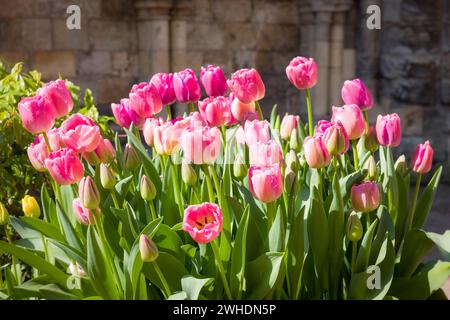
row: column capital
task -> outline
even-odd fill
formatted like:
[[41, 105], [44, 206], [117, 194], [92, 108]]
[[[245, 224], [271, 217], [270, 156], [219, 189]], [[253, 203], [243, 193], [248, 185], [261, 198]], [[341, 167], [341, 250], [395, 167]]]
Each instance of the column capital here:
[[134, 6], [137, 11], [137, 16], [138, 20], [152, 20], [165, 19], [169, 19], [171, 11], [174, 5], [174, 0], [134, 0]]

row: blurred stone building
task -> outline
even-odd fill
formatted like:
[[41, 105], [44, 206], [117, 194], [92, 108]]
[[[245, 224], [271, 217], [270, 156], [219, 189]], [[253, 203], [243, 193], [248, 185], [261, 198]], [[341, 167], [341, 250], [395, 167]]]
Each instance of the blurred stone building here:
[[[410, 154], [416, 144], [429, 137], [436, 150], [436, 160], [450, 168], [450, 35], [450, 0], [212, 0], [0, 0], [0, 58], [10, 63], [23, 60], [28, 67], [41, 71], [46, 79], [56, 78], [60, 74], [84, 88], [91, 88], [99, 105], [107, 112], [110, 103], [126, 96], [132, 84], [140, 80], [148, 80], [153, 73], [163, 71], [176, 71], [189, 66], [199, 73], [201, 65], [217, 64], [223, 67], [227, 75], [239, 68], [254, 67], [260, 71], [268, 91], [262, 105], [266, 112], [275, 103], [284, 111], [305, 114], [304, 98], [287, 80], [284, 71], [291, 58], [298, 55], [314, 56], [319, 66], [319, 83], [313, 90], [313, 106], [316, 118], [327, 116], [332, 104], [341, 105], [340, 88], [345, 79], [360, 77], [368, 84], [374, 94], [377, 103], [371, 115], [373, 121], [376, 113], [397, 112], [402, 118], [404, 137], [401, 151]], [[81, 30], [69, 30], [66, 26], [67, 6], [77, 4], [81, 10]], [[366, 10], [371, 4], [381, 7], [381, 30], [369, 30], [366, 24], [369, 15]], [[447, 168], [446, 179], [450, 182], [450, 173]]]

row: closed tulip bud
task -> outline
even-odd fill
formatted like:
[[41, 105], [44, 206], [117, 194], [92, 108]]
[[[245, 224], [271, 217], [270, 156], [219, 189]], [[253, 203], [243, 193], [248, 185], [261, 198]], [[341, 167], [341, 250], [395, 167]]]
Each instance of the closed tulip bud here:
[[300, 117], [299, 116], [291, 115], [286, 114], [283, 118], [280, 128], [280, 135], [282, 139], [289, 140], [293, 130], [297, 128]]
[[399, 156], [394, 165], [395, 170], [401, 174], [403, 175], [407, 172], [408, 168], [405, 155], [400, 155], [402, 156]]
[[351, 189], [351, 199], [352, 205], [355, 210], [359, 212], [369, 212], [373, 211], [379, 207], [380, 203], [380, 194], [379, 189], [376, 182], [368, 181], [369, 182], [364, 182], [358, 185], [353, 185]]
[[295, 185], [297, 180], [297, 176], [295, 172], [290, 168], [288, 167], [285, 172], [284, 183], [284, 187], [285, 191], [287, 194], [291, 194], [295, 189]]
[[291, 149], [297, 152], [300, 152], [302, 146], [300, 142], [300, 138], [297, 129], [293, 129], [290, 137], [290, 141], [289, 144]]
[[236, 155], [233, 167], [233, 172], [235, 177], [239, 180], [243, 179], [247, 174], [248, 173], [248, 169], [243, 160], [241, 156], [239, 155], [240, 154]]
[[365, 147], [368, 151], [373, 152], [377, 151], [379, 147], [376, 135], [376, 131], [374, 127], [372, 126], [370, 126], [368, 131], [365, 135], [365, 141], [364, 139], [365, 145]]
[[368, 180], [375, 181], [378, 179], [379, 174], [377, 165], [375, 160], [373, 156], [370, 156], [366, 162], [365, 161], [364, 168], [368, 171], [367, 176]]
[[341, 91], [341, 96], [345, 104], [349, 105], [350, 104], [356, 104], [362, 110], [367, 110], [371, 109], [373, 104], [373, 100], [372, 95], [368, 88], [365, 86], [364, 82], [359, 79], [355, 79], [353, 80], [349, 80], [345, 81]]
[[116, 179], [115, 178], [114, 173], [111, 168], [107, 167], [103, 162], [100, 166], [100, 180], [103, 188], [109, 190], [113, 189], [116, 183]]
[[328, 128], [324, 132], [322, 139], [330, 155], [342, 155], [348, 150], [349, 146], [349, 140], [346, 132], [339, 120], [337, 123], [333, 124]]
[[296, 172], [299, 170], [299, 160], [297, 155], [295, 151], [294, 150], [290, 150], [286, 156], [286, 163], [287, 167], [291, 169]]
[[423, 144], [418, 145], [413, 156], [412, 162], [411, 166], [413, 171], [420, 174], [428, 173], [431, 169], [432, 165], [434, 151], [430, 144], [428, 140]]
[[24, 195], [26, 196], [22, 199], [22, 209], [25, 215], [26, 216], [35, 218], [39, 218], [41, 211], [37, 201], [34, 197], [28, 195]]
[[300, 168], [301, 168], [305, 167], [307, 164], [306, 157], [305, 159], [304, 155], [301, 155], [300, 160], [299, 158], [299, 162]]
[[190, 186], [192, 186], [196, 184], [198, 178], [196, 173], [192, 166], [188, 163], [186, 161], [182, 161], [182, 165], [181, 170], [182, 178], [183, 182]]
[[348, 239], [352, 242], [357, 242], [362, 238], [363, 232], [363, 227], [361, 222], [356, 212], [352, 212], [349, 217], [347, 222], [347, 226], [346, 230]]
[[152, 181], [145, 175], [143, 175], [140, 182], [140, 192], [143, 199], [147, 201], [153, 201], [156, 196], [156, 189]]
[[94, 209], [98, 208], [100, 201], [100, 195], [96, 185], [95, 184], [93, 180], [90, 176], [87, 176], [82, 178], [79, 184], [79, 196], [80, 200], [84, 207], [90, 209]]
[[125, 150], [123, 156], [123, 164], [125, 168], [131, 170], [136, 169], [139, 165], [140, 164], [140, 160], [136, 150], [135, 151], [134, 147], [127, 143], [125, 147]]
[[376, 129], [377, 139], [380, 145], [391, 147], [395, 147], [400, 145], [402, 136], [400, 118], [397, 114], [393, 113], [394, 114], [390, 114], [383, 116], [378, 114], [376, 125]]
[[3, 204], [4, 203], [0, 202], [0, 225], [6, 225], [8, 223], [9, 219], [9, 214], [6, 208]]
[[151, 262], [155, 261], [158, 257], [159, 255], [159, 251], [154, 241], [144, 234], [140, 236], [139, 245], [140, 252], [142, 261], [147, 262]]
[[304, 143], [304, 153], [306, 161], [311, 168], [320, 168], [328, 166], [331, 161], [331, 156], [326, 148], [320, 135], [317, 135], [312, 137], [310, 136], [306, 137]]

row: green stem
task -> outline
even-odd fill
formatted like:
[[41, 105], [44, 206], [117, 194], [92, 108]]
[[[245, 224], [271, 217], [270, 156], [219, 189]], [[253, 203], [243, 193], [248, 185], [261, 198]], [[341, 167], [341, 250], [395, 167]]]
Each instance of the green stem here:
[[157, 218], [156, 212], [155, 210], [153, 201], [150, 201], [149, 205], [151, 214], [152, 220], [156, 220]]
[[209, 176], [208, 166], [204, 164], [203, 166], [202, 164], [202, 169], [204, 173], [207, 185], [208, 193], [210, 202], [213, 203], [215, 202], [215, 198], [210, 175]]
[[368, 115], [366, 109], [365, 111], [364, 109], [363, 114], [365, 121], [366, 125], [366, 129], [365, 133], [367, 134], [369, 131], [369, 120]]
[[135, 134], [141, 144], [142, 144], [142, 141], [140, 133], [139, 128], [135, 127]]
[[226, 126], [224, 125], [225, 126], [221, 126], [221, 130], [223, 142], [223, 146], [224, 154], [225, 156], [225, 150], [227, 141], [226, 140]]
[[159, 278], [163, 286], [165, 292], [166, 298], [166, 299], [171, 295], [171, 291], [169, 286], [166, 280], [157, 263], [156, 260], [152, 262], [152, 263]]
[[184, 212], [184, 206], [182, 196], [180, 190], [179, 183], [177, 177], [177, 173], [176, 171], [177, 169], [171, 158], [169, 156], [169, 160], [171, 164], [172, 174], [171, 173], [172, 178], [172, 182], [174, 189], [174, 195], [178, 206], [181, 219], [182, 220], [183, 220]]
[[195, 112], [195, 107], [194, 103], [188, 103], [188, 109], [190, 113], [193, 112]]
[[308, 88], [306, 88], [306, 101], [307, 105], [308, 119], [309, 135], [312, 136], [313, 136], [314, 132], [313, 131], [313, 115], [312, 111], [311, 102], [310, 89]]
[[43, 244], [45, 256], [45, 260], [49, 261], [49, 258], [47, 245], [43, 234], [41, 232], [41, 239]]
[[357, 140], [353, 140], [351, 141], [353, 152], [354, 164], [355, 170], [359, 170], [359, 160], [357, 146]]
[[173, 116], [172, 118], [172, 112], [171, 107], [170, 105], [166, 105], [165, 108], [168, 116], [167, 118], [168, 120], [172, 120]]
[[414, 193], [412, 206], [409, 219], [408, 218], [408, 223], [407, 232], [408, 232], [412, 229], [415, 213], [417, 200], [420, 188], [421, 178], [422, 178], [422, 174], [419, 174], [416, 181], [416, 184]]
[[218, 266], [219, 271], [228, 300], [232, 300], [232, 297], [226, 277], [220, 256], [219, 248], [216, 242], [216, 240], [211, 241], [211, 246], [213, 250], [216, 262], [217, 268]]
[[45, 131], [42, 133], [47, 147], [48, 152], [51, 153], [51, 149], [48, 137], [46, 132]]
[[111, 195], [114, 205], [116, 209], [120, 209], [119, 203], [118, 202], [116, 194], [115, 196], [115, 191], [113, 190], [111, 190]]
[[351, 268], [352, 274], [355, 273], [356, 258], [357, 254], [357, 243], [358, 242], [354, 241], [352, 243], [352, 255]]
[[[16, 267], [17, 263], [15, 255], [12, 255], [13, 272], [18, 284], [20, 285], [20, 280], [18, 276], [17, 265]], [[12, 244], [12, 241], [10, 236], [8, 232], [7, 225], [5, 225], [4, 228], [5, 234], [7, 238], [8, 243]]]
[[2, 273], [2, 269], [0, 264], [0, 288], [3, 288], [4, 286], [3, 278]]
[[259, 118], [259, 120], [263, 120], [264, 119], [263, 116], [262, 110], [260, 106], [259, 101], [255, 101], [256, 110], [257, 110]]

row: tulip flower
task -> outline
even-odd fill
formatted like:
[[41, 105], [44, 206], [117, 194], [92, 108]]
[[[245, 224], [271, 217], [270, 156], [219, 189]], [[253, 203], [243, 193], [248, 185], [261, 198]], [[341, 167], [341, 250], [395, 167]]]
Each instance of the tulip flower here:
[[188, 206], [184, 211], [183, 226], [183, 230], [189, 233], [193, 240], [201, 244], [208, 243], [217, 238], [222, 230], [223, 220], [222, 211], [218, 205], [206, 202], [201, 204]]
[[158, 126], [154, 128], [154, 145], [156, 152], [160, 155], [171, 155], [175, 153], [180, 148], [180, 143], [179, 143], [182, 131], [190, 125], [190, 121], [178, 121], [174, 123], [170, 122], [165, 123], [164, 125]]
[[363, 115], [361, 111], [358, 106], [353, 104], [354, 105], [345, 105], [342, 107], [337, 107], [333, 106], [332, 109], [333, 114], [332, 117], [332, 122], [337, 124], [337, 121], [340, 121], [344, 128], [350, 140], [355, 140], [361, 137], [365, 133], [366, 127], [366, 123]]
[[249, 151], [250, 165], [255, 166], [259, 166], [263, 165], [266, 166], [276, 164], [281, 167], [283, 159], [281, 148], [278, 143], [273, 140], [270, 140], [266, 142], [258, 142], [254, 144], [250, 145]]
[[80, 266], [78, 262], [72, 263], [74, 262], [71, 262], [68, 267], [69, 271], [72, 276], [79, 277], [85, 277], [86, 275], [86, 273], [84, 269]]
[[80, 200], [84, 207], [85, 207], [89, 209], [97, 209], [100, 203], [100, 195], [96, 185], [95, 184], [93, 180], [90, 176], [87, 176], [82, 178], [79, 184], [78, 192]]
[[39, 205], [37, 201], [33, 196], [25, 195], [25, 196], [22, 200], [22, 209], [25, 215], [26, 216], [30, 217], [37, 218], [41, 215], [41, 211]]
[[263, 82], [257, 70], [253, 69], [241, 69], [232, 74], [231, 79], [227, 81], [229, 87], [237, 99], [238, 98], [242, 103], [248, 104], [262, 99], [265, 95], [265, 87]]
[[67, 147], [62, 140], [60, 128], [53, 128], [47, 132], [48, 142], [49, 142], [51, 151], [56, 151], [62, 148], [63, 148]]
[[74, 150], [68, 148], [64, 148], [57, 151], [50, 153], [48, 157], [45, 161], [45, 165], [53, 179], [60, 185], [67, 185], [75, 183], [81, 180], [84, 174], [84, 168], [79, 158]]
[[291, 115], [286, 114], [283, 118], [282, 123], [281, 121], [280, 134], [281, 138], [285, 139], [286, 140], [290, 140], [290, 137], [293, 130], [297, 128], [300, 118], [299, 116]]
[[305, 159], [308, 164], [311, 168], [321, 168], [327, 166], [331, 161], [331, 156], [326, 147], [320, 135], [316, 135], [312, 137], [310, 136], [306, 137], [303, 146]]
[[125, 168], [129, 170], [133, 170], [137, 168], [140, 164], [140, 158], [137, 152], [133, 146], [131, 144], [127, 143], [125, 147], [125, 149], [123, 153], [123, 164]]
[[193, 103], [197, 101], [201, 98], [201, 89], [196, 76], [193, 70], [189, 68], [185, 69], [185, 70], [175, 73], [173, 77], [173, 82], [175, 94], [178, 101], [184, 103]]
[[132, 123], [133, 123], [136, 128], [141, 128], [144, 122], [144, 118], [140, 116], [131, 108], [129, 99], [121, 99], [120, 104], [112, 103], [111, 106], [112, 111], [118, 125], [123, 128], [129, 129]]
[[187, 184], [189, 186], [194, 186], [197, 181], [198, 178], [196, 173], [192, 166], [190, 164], [183, 160], [182, 162], [181, 173], [183, 182]]
[[285, 171], [284, 182], [284, 189], [287, 194], [289, 194], [293, 193], [294, 190], [295, 192], [295, 187], [297, 180], [297, 174], [289, 167], [287, 167]]
[[364, 144], [365, 142], [365, 148], [372, 153], [376, 151], [378, 148], [379, 147], [377, 139], [376, 132], [375, 128], [372, 126], [370, 126], [368, 131], [366, 132], [365, 137]]
[[150, 81], [150, 83], [156, 87], [158, 91], [163, 105], [170, 105], [174, 103], [176, 99], [173, 82], [173, 73], [158, 73], [153, 75]]
[[205, 127], [199, 128], [190, 128], [186, 129], [182, 132], [180, 145], [183, 151], [183, 157], [188, 163], [201, 164], [213, 164], [216, 160], [220, 153], [222, 138], [220, 130], [216, 127]]
[[383, 116], [378, 114], [376, 125], [376, 129], [377, 139], [380, 145], [391, 147], [395, 147], [400, 145], [402, 136], [401, 129], [400, 119], [397, 114], [393, 113], [394, 114], [390, 114]]
[[28, 146], [27, 151], [28, 157], [32, 165], [36, 170], [40, 172], [44, 172], [46, 169], [45, 164], [45, 160], [48, 156], [48, 149], [45, 141], [42, 135], [40, 135], [35, 137], [34, 141]]
[[367, 170], [367, 179], [372, 181], [376, 181], [377, 180], [379, 175], [379, 171], [375, 160], [373, 156], [370, 156], [364, 164], [363, 168]]
[[95, 150], [91, 152], [87, 153], [83, 153], [83, 158], [84, 158], [92, 165], [97, 165], [101, 163], [108, 163], [112, 161], [116, 156], [116, 152], [110, 141], [107, 139], [103, 139], [102, 137], [99, 144]]
[[296, 88], [300, 90], [315, 87], [317, 80], [317, 65], [314, 59], [310, 58], [302, 57], [299, 56], [292, 59], [289, 64], [286, 68], [286, 74], [289, 80]]
[[222, 126], [228, 124], [230, 121], [232, 116], [231, 113], [230, 103], [228, 98], [221, 96], [216, 97], [209, 97], [201, 101], [199, 101], [198, 106], [200, 113], [209, 126]]
[[401, 154], [397, 159], [394, 165], [394, 169], [399, 172], [403, 175], [407, 173], [408, 167], [406, 162], [406, 158], [405, 155]]
[[155, 85], [145, 82], [133, 85], [131, 91], [129, 95], [129, 100], [130, 106], [141, 118], [145, 118], [150, 117], [158, 113], [162, 110], [163, 104], [162, 104], [159, 92]]
[[41, 88], [37, 92], [38, 96], [39, 95], [45, 96], [52, 104], [55, 110], [55, 114], [57, 118], [63, 117], [69, 113], [73, 108], [73, 101], [70, 92], [67, 88], [64, 80], [59, 79], [47, 83]]
[[152, 147], [154, 144], [154, 131], [155, 127], [163, 125], [165, 122], [163, 118], [147, 118], [144, 123], [143, 128], [143, 133], [144, 139], [148, 146]]
[[64, 143], [67, 147], [72, 149], [78, 152], [90, 152], [95, 150], [98, 146], [101, 140], [100, 128], [95, 124], [93, 120], [86, 116], [81, 114], [73, 114], [61, 124], [60, 130], [61, 134], [61, 138]]
[[9, 214], [6, 208], [2, 202], [0, 202], [0, 226], [4, 226], [4, 225], [8, 224], [9, 220]]
[[293, 150], [291, 150], [287, 153], [286, 158], [286, 166], [296, 172], [297, 171], [300, 169], [300, 165], [298, 157], [295, 151]]
[[226, 79], [224, 74], [222, 70], [219, 66], [212, 65], [208, 65], [206, 68], [202, 66], [201, 68], [200, 79], [206, 92], [210, 96], [223, 96], [228, 89]]
[[376, 182], [371, 181], [367, 181], [357, 185], [353, 185], [351, 189], [351, 199], [352, 205], [355, 210], [359, 212], [369, 212], [373, 211], [379, 207], [380, 203], [380, 194], [378, 186]]
[[272, 165], [270, 166], [252, 166], [249, 168], [248, 177], [249, 188], [254, 197], [259, 200], [265, 203], [269, 203], [274, 201], [280, 197], [283, 190], [283, 184], [281, 170], [278, 165]]
[[142, 261], [147, 262], [151, 262], [155, 261], [158, 257], [159, 255], [159, 251], [154, 241], [144, 234], [143, 233], [140, 237], [139, 242], [139, 248]]
[[364, 82], [359, 79], [355, 79], [353, 80], [349, 80], [345, 81], [341, 91], [341, 96], [345, 104], [348, 105], [354, 104], [358, 106], [362, 110], [370, 110], [373, 104], [373, 100], [372, 95], [368, 88], [365, 86]]
[[323, 135], [327, 129], [333, 126], [333, 123], [329, 121], [325, 120], [319, 120], [316, 127], [316, 134], [321, 134]]
[[48, 131], [52, 128], [55, 122], [56, 112], [54, 107], [50, 100], [43, 96], [37, 94], [37, 96], [25, 98], [22, 98], [18, 105], [18, 109], [22, 124], [25, 129], [32, 134], [36, 134]]
[[269, 123], [265, 120], [259, 121], [261, 120], [254, 120], [252, 121], [246, 121], [244, 127], [245, 137], [245, 141], [249, 147], [250, 146], [259, 142], [266, 142], [270, 140], [269, 127]]
[[75, 216], [80, 223], [84, 225], [91, 225], [95, 224], [95, 215], [98, 217], [100, 214], [100, 210], [99, 208], [93, 209], [89, 209], [83, 206], [82, 202], [81, 202], [80, 198], [75, 198], [72, 203], [72, 205]]
[[414, 153], [411, 166], [413, 171], [420, 174], [424, 174], [429, 172], [431, 170], [434, 151], [430, 144], [428, 140], [423, 144], [418, 145]]
[[345, 130], [345, 129], [340, 122], [341, 121], [337, 121], [337, 123], [333, 124], [328, 128], [325, 131], [322, 137], [323, 142], [330, 155], [341, 155], [348, 151], [349, 145], [349, 139]]
[[152, 201], [155, 199], [156, 195], [156, 189], [153, 183], [146, 175], [142, 175], [140, 182], [140, 193], [142, 198], [147, 201]]
[[249, 103], [244, 103], [237, 98], [235, 96], [232, 92], [229, 96], [229, 98], [231, 102], [231, 112], [234, 118], [239, 121], [243, 121], [245, 116], [246, 115], [255, 113], [256, 109], [256, 105], [253, 101]]
[[103, 188], [109, 190], [113, 189], [116, 183], [116, 180], [113, 172], [111, 168], [107, 167], [103, 162], [100, 166], [100, 180]]
[[247, 177], [248, 169], [246, 165], [245, 165], [244, 161], [240, 155], [238, 154], [237, 154], [234, 161], [233, 166], [233, 173], [235, 177], [239, 180], [242, 180], [246, 175]]

